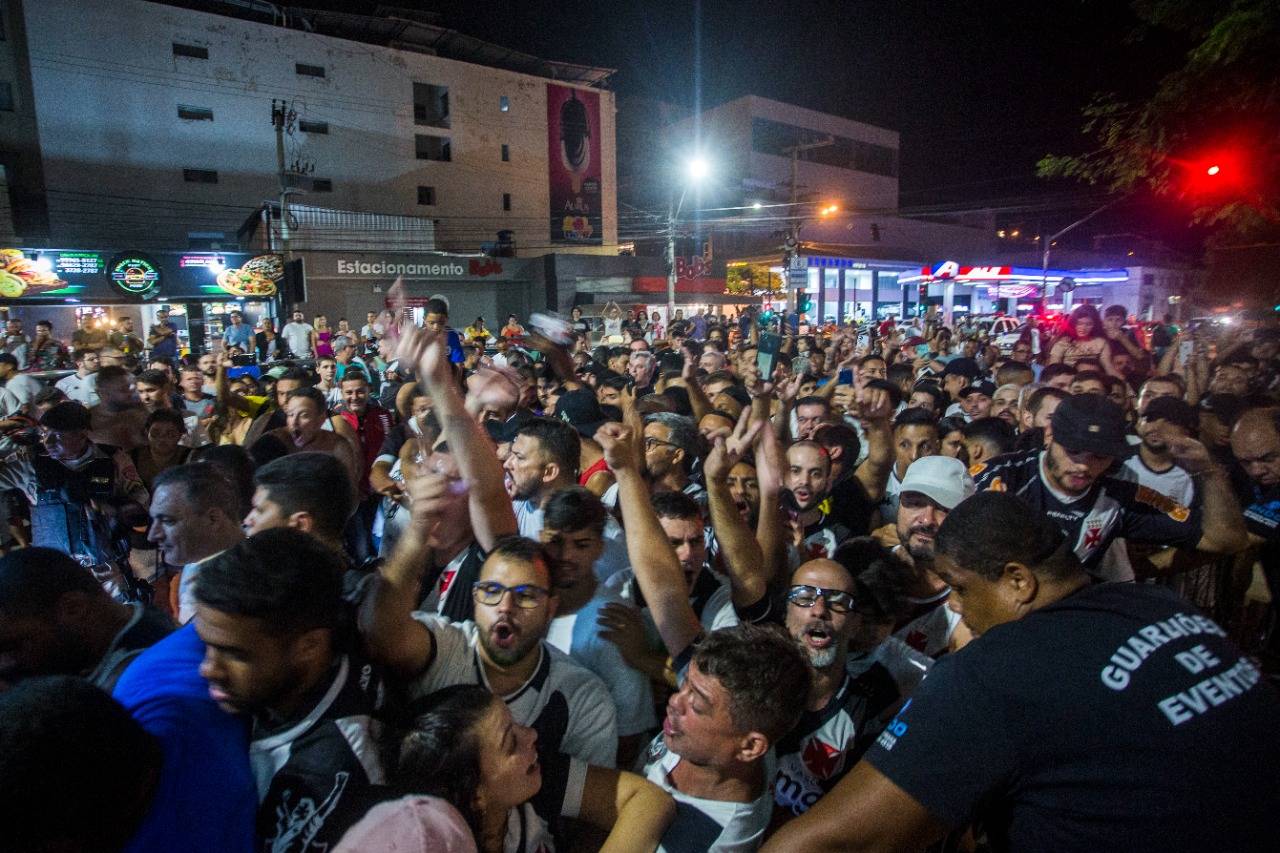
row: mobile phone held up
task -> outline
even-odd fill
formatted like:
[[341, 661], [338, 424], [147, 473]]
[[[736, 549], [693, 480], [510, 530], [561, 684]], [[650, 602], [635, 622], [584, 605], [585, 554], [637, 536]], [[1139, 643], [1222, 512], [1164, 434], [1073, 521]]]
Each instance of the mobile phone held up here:
[[760, 334], [758, 346], [757, 366], [761, 379], [767, 382], [771, 380], [778, 364], [779, 352], [782, 342], [782, 337], [775, 333], [765, 332]]
[[839, 371], [837, 382], [837, 385], [844, 386], [853, 385], [854, 381], [854, 370], [847, 368]]

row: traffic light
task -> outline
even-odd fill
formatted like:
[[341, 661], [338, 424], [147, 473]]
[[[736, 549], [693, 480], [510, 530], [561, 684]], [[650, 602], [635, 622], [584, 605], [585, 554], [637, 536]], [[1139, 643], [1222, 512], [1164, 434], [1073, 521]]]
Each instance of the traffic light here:
[[1189, 159], [1170, 158], [1181, 171], [1181, 187], [1184, 195], [1200, 198], [1229, 195], [1247, 190], [1251, 182], [1248, 162], [1243, 149], [1238, 147], [1224, 147], [1211, 150]]
[[796, 308], [797, 312], [802, 314], [807, 313], [811, 310], [812, 302], [810, 295], [804, 292], [799, 292], [797, 296]]

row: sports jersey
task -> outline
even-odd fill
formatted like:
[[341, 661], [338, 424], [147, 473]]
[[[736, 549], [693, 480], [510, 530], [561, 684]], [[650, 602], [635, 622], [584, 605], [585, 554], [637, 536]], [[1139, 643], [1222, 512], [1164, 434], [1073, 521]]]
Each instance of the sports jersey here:
[[[731, 591], [728, 585], [717, 577], [708, 567], [704, 566], [695, 579], [690, 595], [690, 603], [702, 626], [704, 632], [710, 632], [725, 627], [733, 627], [741, 621], [732, 603]], [[652, 627], [653, 623], [632, 569], [628, 569], [609, 578], [605, 583], [605, 588], [618, 596], [625, 602], [640, 608], [645, 615], [647, 625]], [[651, 639], [657, 639], [657, 628], [652, 628]], [[656, 640], [659, 647], [662, 641]]]
[[[1153, 489], [1185, 506], [1193, 506], [1195, 498], [1194, 480], [1186, 470], [1176, 465], [1163, 472], [1155, 472], [1142, 460], [1140, 452], [1136, 452], [1124, 461], [1123, 467], [1140, 485]], [[1102, 579], [1112, 581], [1131, 581], [1135, 578], [1125, 539], [1115, 539], [1103, 557], [1098, 573]], [[1187, 575], [1214, 571], [1213, 567], [1203, 567], [1179, 574], [1168, 579], [1176, 588], [1188, 580]]]
[[851, 532], [831, 511], [831, 503], [829, 497], [819, 505], [821, 516], [819, 520], [805, 527], [802, 541], [798, 549], [793, 547], [789, 551], [792, 569], [810, 560], [824, 558], [828, 559], [832, 558], [838, 545], [851, 537]]
[[611, 603], [626, 604], [621, 597], [605, 589], [598, 589], [596, 594], [576, 612], [554, 618], [548, 629], [546, 641], [598, 676], [608, 688], [618, 713], [617, 728], [621, 737], [652, 730], [656, 725], [652, 688], [648, 677], [628, 665], [617, 646], [601, 636], [598, 620], [604, 605]]
[[503, 850], [507, 853], [556, 853], [553, 829], [561, 818], [577, 818], [580, 812], [589, 764], [571, 757], [555, 753], [541, 760], [542, 787], [532, 799], [509, 812]]
[[878, 734], [881, 727], [876, 718], [898, 698], [898, 690], [890, 673], [878, 664], [874, 664], [855, 679], [846, 673], [837, 691], [820, 711], [805, 711], [796, 725], [777, 745], [778, 770], [774, 784], [774, 799], [777, 806], [793, 815], [801, 815], [840, 781]]
[[1131, 473], [1121, 466], [1103, 475], [1082, 495], [1072, 496], [1062, 493], [1047, 482], [1042, 469], [1047, 449], [1002, 455], [971, 469], [978, 490], [1008, 491], [1054, 521], [1072, 544], [1074, 552], [1086, 569], [1095, 571], [1112, 541], [1119, 536], [1135, 541], [1193, 548], [1201, 538], [1202, 514], [1198, 508], [1184, 506], [1173, 499], [1138, 483]]
[[388, 434], [393, 429], [393, 417], [392, 412], [370, 402], [361, 416], [341, 406], [334, 414], [343, 418], [357, 435], [360, 447], [362, 470], [361, 479], [358, 485], [362, 494], [369, 492], [369, 473], [374, 462], [378, 457]]
[[883, 497], [879, 505], [881, 516], [881, 522], [885, 524], [896, 522], [899, 506], [902, 479], [896, 474], [896, 464], [891, 466], [889, 476], [886, 483]]
[[[663, 737], [660, 733], [649, 746], [642, 775], [671, 795], [676, 801], [676, 816], [666, 831], [658, 848], [659, 853], [692, 853], [699, 850], [708, 853], [747, 853], [759, 848], [772, 813], [773, 793], [770, 784], [765, 784], [760, 795], [750, 802], [719, 801], [687, 795], [677, 789], [671, 779], [671, 773], [682, 759], [667, 748]], [[771, 749], [764, 761], [764, 779], [772, 780], [776, 771], [775, 755]]]
[[1148, 585], [1103, 583], [1087, 587], [1018, 620], [995, 626], [958, 652], [941, 659], [865, 756], [867, 761], [943, 823], [954, 828], [981, 819], [994, 850], [1124, 850], [1129, 853], [1181, 850], [1274, 851], [1280, 800], [1275, 768], [1280, 765], [1280, 699], [1252, 662], [1231, 645], [1220, 627], [1168, 590]]
[[429, 569], [423, 580], [423, 585], [426, 593], [418, 609], [428, 613], [437, 613], [454, 622], [470, 621], [474, 616], [474, 600], [470, 591], [479, 576], [486, 554], [474, 540], [444, 566], [436, 570]]
[[947, 588], [933, 596], [925, 599], [907, 598], [916, 607], [915, 615], [894, 631], [892, 636], [900, 640], [909, 647], [930, 658], [936, 659], [947, 652], [954, 632], [960, 621], [960, 616], [946, 604], [951, 588]]
[[377, 744], [382, 728], [372, 715], [384, 705], [382, 681], [373, 666], [347, 654], [340, 658], [327, 690], [305, 717], [281, 730], [266, 731], [257, 723], [250, 746], [250, 762], [260, 798], [257, 828], [264, 852], [324, 853], [377, 802], [386, 798], [389, 792], [380, 787], [386, 780]]
[[[613, 767], [616, 760], [617, 738], [617, 714], [608, 690], [600, 679], [561, 651], [544, 642], [539, 645], [540, 661], [529, 679], [515, 691], [500, 697], [509, 707], [516, 722], [537, 729], [539, 754], [562, 752], [598, 766]], [[430, 664], [409, 686], [412, 696], [420, 697], [442, 688], [458, 684], [474, 684], [490, 688], [479, 651], [479, 631], [474, 622], [452, 623], [438, 615], [416, 612], [412, 616], [429, 629], [435, 639], [435, 655]]]

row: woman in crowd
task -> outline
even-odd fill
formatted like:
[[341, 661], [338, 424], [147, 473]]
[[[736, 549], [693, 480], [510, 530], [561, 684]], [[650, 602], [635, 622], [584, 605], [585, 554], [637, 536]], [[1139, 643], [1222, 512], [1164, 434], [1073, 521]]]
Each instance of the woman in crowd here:
[[1108, 340], [1103, 334], [1103, 325], [1098, 310], [1093, 305], [1081, 305], [1073, 310], [1066, 330], [1050, 348], [1048, 363], [1063, 363], [1073, 367], [1080, 359], [1097, 358], [1106, 366], [1109, 360]]
[[427, 711], [418, 716], [401, 745], [397, 774], [400, 787], [409, 794], [437, 796], [457, 808], [470, 828], [481, 853], [528, 853], [556, 849], [549, 825], [561, 817], [574, 818], [608, 833], [601, 851], [654, 851], [676, 812], [674, 801], [657, 786], [632, 773], [588, 765], [561, 755], [540, 763], [535, 730], [515, 723], [506, 704], [482, 685], [461, 685], [437, 691], [426, 698]]
[[327, 357], [332, 358], [334, 354], [331, 343], [333, 336], [333, 331], [328, 327], [327, 318], [324, 314], [315, 315], [313, 326], [314, 330], [312, 344], [312, 348], [316, 358]]

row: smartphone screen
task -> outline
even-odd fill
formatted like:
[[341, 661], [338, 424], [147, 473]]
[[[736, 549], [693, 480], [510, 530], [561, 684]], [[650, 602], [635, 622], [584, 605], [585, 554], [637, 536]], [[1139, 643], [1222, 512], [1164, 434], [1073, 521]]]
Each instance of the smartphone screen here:
[[837, 383], [839, 385], [853, 385], [853, 369], [843, 369], [839, 371]]
[[758, 347], [757, 367], [763, 380], [769, 381], [773, 375], [777, 364], [778, 352], [781, 346], [782, 339], [780, 335], [766, 332], [760, 335]]
[[915, 346], [915, 353], [918, 358], [923, 358], [929, 356], [931, 351], [929, 344], [920, 344]]

